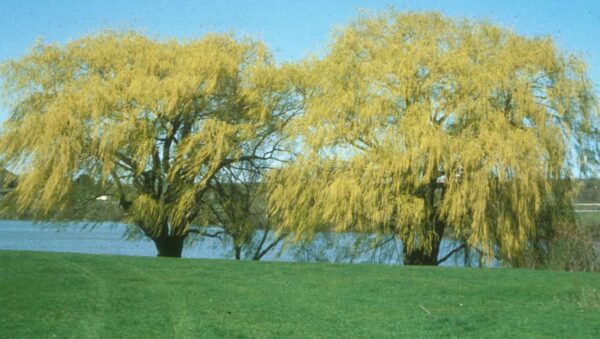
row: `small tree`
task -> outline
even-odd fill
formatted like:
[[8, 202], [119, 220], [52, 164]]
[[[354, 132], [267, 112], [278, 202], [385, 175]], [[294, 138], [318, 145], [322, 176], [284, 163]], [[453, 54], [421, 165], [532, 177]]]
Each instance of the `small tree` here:
[[495, 253], [515, 263], [522, 262], [530, 241], [537, 235], [539, 220], [573, 223], [572, 213], [549, 213], [558, 205], [557, 211], [571, 210], [571, 168], [579, 166], [579, 173], [586, 173], [599, 161], [598, 106], [583, 62], [576, 57], [560, 53], [549, 38], [527, 38], [484, 22], [454, 21], [435, 14], [400, 14], [392, 12], [360, 17], [336, 35], [328, 54], [323, 59], [306, 62], [305, 113], [298, 125], [298, 136], [305, 146], [305, 153], [297, 162], [273, 173], [269, 208], [283, 220], [281, 228], [302, 237], [324, 228], [372, 233], [394, 234], [403, 241], [404, 264], [437, 265], [441, 238], [465, 239], [465, 246], [478, 249], [490, 258]]
[[5, 165], [19, 173], [19, 185], [10, 195], [22, 212], [29, 212], [39, 219], [49, 218], [54, 210], [68, 208], [75, 180], [84, 174], [102, 185], [101, 191], [114, 196], [125, 213], [127, 223], [134, 225], [155, 243], [159, 256], [179, 257], [193, 221], [202, 210], [206, 195], [214, 180], [225, 167], [240, 162], [265, 161], [277, 157], [278, 151], [268, 146], [274, 136], [290, 117], [290, 97], [283, 71], [275, 66], [264, 45], [250, 40], [238, 41], [227, 35], [208, 35], [201, 39], [183, 42], [174, 40], [155, 41], [136, 33], [108, 32], [76, 40], [63, 46], [39, 43], [23, 58], [3, 64], [1, 72], [11, 117], [4, 124], [0, 139], [1, 158]]
[[209, 201], [205, 206], [208, 210], [203, 214], [207, 220], [201, 223], [220, 228], [215, 232], [203, 231], [199, 233], [219, 238], [224, 241], [223, 236], [229, 237], [232, 242], [234, 256], [236, 260], [242, 259], [242, 251], [247, 258], [258, 261], [275, 248], [288, 235], [285, 233], [275, 234], [273, 223], [267, 213], [262, 181], [267, 169], [271, 167], [267, 162], [254, 162], [245, 162], [232, 166], [227, 166], [215, 179], [211, 185], [211, 193]]

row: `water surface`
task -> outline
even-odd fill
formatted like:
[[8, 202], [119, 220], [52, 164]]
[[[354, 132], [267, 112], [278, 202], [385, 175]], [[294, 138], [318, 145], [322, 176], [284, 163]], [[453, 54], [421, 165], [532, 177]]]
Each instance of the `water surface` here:
[[[153, 242], [146, 237], [136, 240], [128, 240], [124, 235], [127, 229], [127, 225], [116, 223], [102, 223], [92, 226], [80, 223], [64, 225], [26, 221], [0, 220], [0, 250], [20, 250], [122, 255], [147, 256], [156, 256], [156, 249]], [[261, 259], [268, 261], [319, 261], [328, 262], [401, 264], [402, 246], [400, 242], [393, 242], [376, 251], [356, 250], [357, 236], [351, 233], [342, 234], [320, 233], [312, 243], [295, 246], [282, 247], [281, 244]], [[183, 250], [183, 258], [233, 258], [230, 242], [212, 238], [203, 238], [199, 241], [190, 242]], [[464, 259], [460, 252], [441, 265], [443, 266], [464, 266]], [[443, 240], [440, 256], [444, 255], [457, 245], [453, 241]], [[274, 234], [269, 234], [269, 239], [273, 238]], [[478, 265], [474, 261], [472, 265]]]

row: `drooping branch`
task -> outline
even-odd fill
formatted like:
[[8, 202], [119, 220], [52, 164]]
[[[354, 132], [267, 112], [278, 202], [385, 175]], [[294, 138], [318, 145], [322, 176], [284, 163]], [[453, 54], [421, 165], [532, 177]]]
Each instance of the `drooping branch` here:
[[[211, 212], [222, 218], [222, 224], [229, 222], [228, 217], [240, 218], [241, 213], [254, 218], [252, 207], [256, 204], [252, 186], [225, 188], [230, 200], [238, 194], [251, 196], [234, 211], [209, 194], [215, 177], [233, 175], [233, 185], [253, 175], [259, 176], [279, 154], [286, 151], [277, 137], [292, 116], [299, 113], [293, 91], [279, 85], [290, 81], [286, 71], [272, 63], [261, 43], [256, 41], [239, 41], [230, 36], [214, 34], [191, 42], [167, 44], [133, 33], [126, 35], [105, 33], [86, 37], [65, 45], [43, 48], [0, 69], [0, 76], [5, 80], [18, 117], [0, 135], [1, 152], [10, 167], [18, 167], [26, 158], [24, 181], [19, 204], [32, 210], [52, 207], [63, 201], [74, 206], [81, 199], [67, 180], [67, 172], [76, 171], [87, 175], [102, 172], [110, 190], [103, 195], [114, 194], [127, 219], [152, 239], [184, 238], [190, 225], [201, 212]], [[227, 173], [222, 170], [229, 166], [240, 167]], [[217, 233], [205, 232], [206, 236], [222, 236]], [[36, 90], [25, 92], [27, 85]], [[198, 60], [191, 64], [184, 60]]]

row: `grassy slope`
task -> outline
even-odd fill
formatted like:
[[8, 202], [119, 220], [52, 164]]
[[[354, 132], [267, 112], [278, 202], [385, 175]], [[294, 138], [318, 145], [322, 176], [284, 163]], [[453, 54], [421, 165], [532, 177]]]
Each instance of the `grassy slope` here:
[[238, 262], [217, 260], [189, 260], [28, 252], [0, 251], [0, 337], [260, 337], [396, 337], [400, 336], [551, 337], [600, 337], [600, 275], [591, 273], [572, 273], [524, 270], [392, 267], [369, 265], [341, 265]]

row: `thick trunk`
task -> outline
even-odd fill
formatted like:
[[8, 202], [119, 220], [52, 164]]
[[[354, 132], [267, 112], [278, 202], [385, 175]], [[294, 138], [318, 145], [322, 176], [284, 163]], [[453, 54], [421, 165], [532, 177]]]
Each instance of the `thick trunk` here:
[[[403, 241], [403, 261], [404, 265], [422, 265], [437, 266], [440, 247], [446, 226], [444, 222], [440, 220], [437, 211], [438, 206], [443, 198], [445, 191], [443, 187], [438, 183], [437, 178], [433, 178], [425, 190], [424, 199], [426, 207], [429, 212], [427, 225], [434, 234], [431, 240], [431, 250], [429, 251], [424, 248], [429, 246], [424, 246], [420, 244], [409, 251], [407, 250], [406, 241]], [[440, 194], [436, 198], [436, 191]]]
[[182, 251], [185, 237], [179, 236], [170, 236], [165, 234], [161, 234], [158, 238], [153, 239], [155, 243], [157, 250], [157, 257], [171, 257], [180, 258], [182, 254]]
[[434, 237], [431, 241], [431, 251], [428, 251], [421, 247], [414, 248], [410, 251], [407, 250], [406, 245], [403, 246], [403, 265], [418, 265], [437, 266], [439, 262], [438, 263], [438, 258], [439, 252], [445, 229], [445, 224], [439, 220], [435, 220], [435, 226], [434, 230], [435, 234]]
[[406, 247], [403, 248], [403, 265], [416, 265], [437, 266], [438, 262], [439, 248], [440, 248], [441, 240], [433, 240], [432, 243], [432, 247], [431, 251], [426, 251], [425, 249], [419, 248], [412, 249], [411, 251], [407, 251]]

